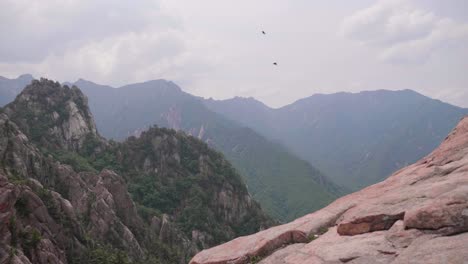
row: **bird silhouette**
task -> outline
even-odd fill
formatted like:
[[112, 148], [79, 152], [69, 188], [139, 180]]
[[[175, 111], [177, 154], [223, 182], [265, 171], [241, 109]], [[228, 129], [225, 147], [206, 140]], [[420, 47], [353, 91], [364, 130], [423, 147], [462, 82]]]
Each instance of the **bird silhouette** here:
[[278, 65], [277, 62], [274, 62], [273, 65], [277, 66]]
[[265, 35], [267, 33], [265, 31], [261, 31], [263, 32], [261, 33]]

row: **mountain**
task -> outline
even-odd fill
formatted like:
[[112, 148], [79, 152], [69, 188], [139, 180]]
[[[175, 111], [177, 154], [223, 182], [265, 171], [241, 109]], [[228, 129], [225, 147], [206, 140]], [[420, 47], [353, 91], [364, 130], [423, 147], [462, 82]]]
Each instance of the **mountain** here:
[[306, 162], [298, 158], [280, 145], [268, 140], [251, 129], [230, 120], [208, 109], [204, 104], [202, 99], [184, 92], [174, 83], [163, 80], [158, 80], [124, 86], [116, 89], [108, 86], [98, 85], [82, 79], [74, 83], [89, 97], [90, 107], [96, 119], [98, 129], [105, 137], [120, 140], [132, 135], [138, 135], [152, 124], [160, 126], [184, 131], [206, 142], [211, 146], [223, 153], [244, 178], [252, 195], [271, 216], [282, 221], [289, 220], [325, 206], [342, 193], [342, 189], [338, 187], [319, 171]]
[[0, 107], [5, 105], [10, 102], [13, 101], [17, 94], [19, 94], [26, 85], [30, 84], [33, 79], [33, 77], [29, 74], [24, 74], [15, 79], [10, 79], [0, 76]]
[[468, 175], [468, 116], [465, 116], [436, 150], [419, 161], [396, 172], [384, 181], [339, 199], [325, 208], [310, 214], [284, 225], [274, 227], [249, 236], [241, 237], [199, 253], [191, 260], [190, 264], [221, 264], [232, 263], [287, 264], [362, 263], [401, 263], [430, 264], [443, 263], [464, 264], [468, 259]]
[[32, 81], [15, 99], [0, 111], [0, 259], [0, 263], [57, 263], [102, 263], [106, 264], [129, 263], [186, 263], [196, 252], [236, 237], [252, 233], [274, 224], [250, 195], [240, 176], [223, 156], [198, 139], [174, 130], [150, 127], [137, 138], [131, 137], [122, 142], [108, 141], [98, 133], [85, 96], [76, 86], [70, 87], [45, 79]]
[[305, 161], [301, 160], [281, 145], [266, 139], [253, 130], [228, 119], [208, 109], [204, 104], [202, 98], [196, 97], [184, 92], [174, 83], [163, 80], [158, 80], [128, 85], [117, 89], [109, 86], [100, 85], [81, 79], [76, 82], [66, 84], [78, 86], [89, 98], [89, 104], [97, 124], [97, 128], [104, 137], [113, 139], [122, 140], [130, 136], [137, 136], [153, 125], [184, 131], [206, 142], [211, 146], [222, 152], [240, 173], [249, 187], [249, 191], [268, 213], [276, 219], [283, 221], [289, 220], [325, 206], [344, 192], [342, 188], [334, 184], [322, 173]]
[[[96, 118], [98, 130], [106, 137], [121, 140], [131, 135], [137, 135], [152, 124], [184, 131], [201, 139], [223, 153], [245, 179], [251, 193], [271, 215], [280, 220], [289, 220], [322, 207], [344, 192], [327, 179], [352, 190], [356, 190], [385, 179], [392, 172], [423, 157], [435, 148], [468, 110], [447, 104], [427, 97], [410, 90], [394, 91], [381, 90], [357, 93], [317, 94], [278, 109], [273, 109], [254, 99], [237, 97], [229, 100], [207, 100], [185, 93], [174, 83], [163, 80], [158, 80], [124, 86], [117, 89], [83, 80], [79, 80], [76, 84], [89, 96], [91, 108]], [[294, 191], [297, 186], [301, 186], [301, 192]]]
[[379, 90], [356, 93], [317, 94], [278, 109], [272, 109], [251, 98], [235, 98], [221, 101], [206, 100], [205, 105], [212, 110], [253, 129], [269, 139], [282, 143], [298, 156], [314, 165], [338, 184], [356, 190], [384, 179], [392, 172], [416, 161], [430, 152], [441, 142], [462, 116], [468, 113], [468, 109], [464, 109], [429, 98], [410, 90], [394, 91]]

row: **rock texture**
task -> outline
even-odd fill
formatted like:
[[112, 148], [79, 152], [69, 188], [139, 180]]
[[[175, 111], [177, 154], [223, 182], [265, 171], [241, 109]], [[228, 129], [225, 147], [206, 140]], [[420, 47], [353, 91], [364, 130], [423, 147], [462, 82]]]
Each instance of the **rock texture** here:
[[27, 134], [34, 142], [44, 146], [76, 151], [80, 149], [88, 136], [98, 136], [97, 131], [92, 114], [88, 109], [87, 97], [75, 86], [71, 87], [66, 86], [62, 86], [57, 82], [41, 79], [40, 81], [35, 80], [22, 91], [13, 102], [4, 107], [4, 111], [19, 127], [21, 131]]
[[227, 161], [218, 153], [199, 140], [173, 130], [152, 128], [142, 133], [139, 138], [133, 137], [122, 143], [108, 141], [100, 136], [97, 131], [85, 97], [77, 87], [70, 88], [45, 79], [34, 81], [19, 94], [15, 101], [0, 109], [0, 263], [30, 264], [43, 263], [62, 264], [73, 263], [106, 264], [143, 263], [147, 264], [174, 263], [187, 263], [191, 257], [202, 249], [215, 245], [239, 235], [252, 233], [271, 225], [271, 221], [251, 197], [239, 176]]
[[250, 236], [241, 237], [219, 246], [200, 252], [191, 260], [192, 264], [254, 263], [273, 264], [328, 263], [468, 263], [468, 117], [464, 117], [438, 148], [426, 157], [416, 163], [396, 172], [386, 180], [357, 192], [341, 198], [325, 208], [284, 225], [274, 227]]

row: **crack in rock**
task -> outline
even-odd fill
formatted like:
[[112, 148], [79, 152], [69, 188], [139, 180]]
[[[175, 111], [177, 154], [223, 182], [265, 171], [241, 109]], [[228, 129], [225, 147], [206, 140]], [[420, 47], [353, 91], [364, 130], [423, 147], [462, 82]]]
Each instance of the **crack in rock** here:
[[391, 228], [395, 222], [399, 220], [403, 220], [405, 213], [403, 212], [393, 215], [382, 214], [367, 216], [359, 218], [347, 223], [343, 223], [338, 225], [337, 233], [344, 236], [350, 236], [362, 234], [376, 231], [387, 230]]

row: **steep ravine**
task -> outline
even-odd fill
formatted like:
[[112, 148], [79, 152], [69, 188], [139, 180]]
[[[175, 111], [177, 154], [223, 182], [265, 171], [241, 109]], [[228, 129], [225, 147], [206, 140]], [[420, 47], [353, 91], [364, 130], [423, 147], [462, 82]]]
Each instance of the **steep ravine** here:
[[222, 245], [200, 252], [191, 260], [191, 264], [256, 263], [271, 264], [332, 263], [467, 263], [468, 256], [468, 117], [464, 117], [436, 150], [416, 163], [397, 171], [386, 180], [339, 199], [325, 208], [284, 225], [274, 227], [249, 236], [240, 237]]

